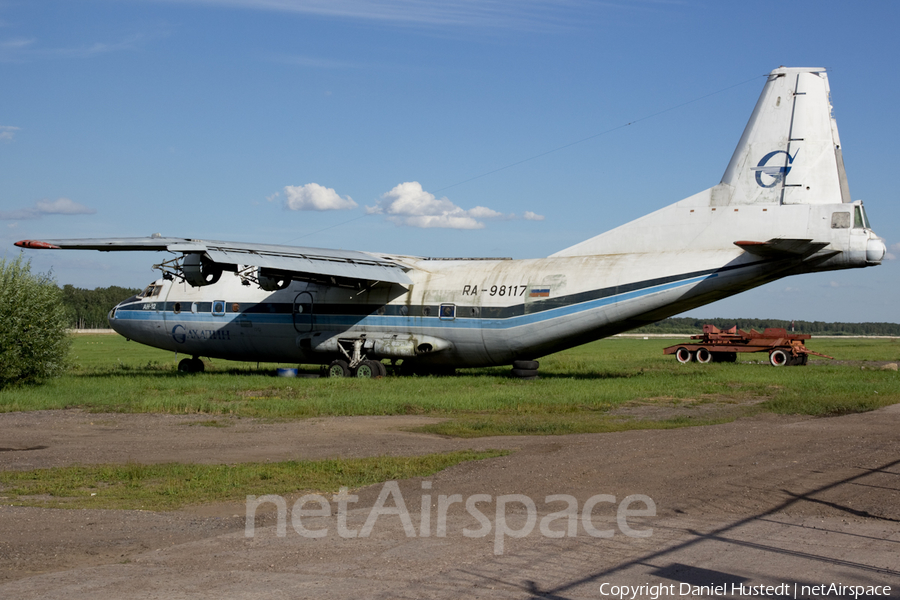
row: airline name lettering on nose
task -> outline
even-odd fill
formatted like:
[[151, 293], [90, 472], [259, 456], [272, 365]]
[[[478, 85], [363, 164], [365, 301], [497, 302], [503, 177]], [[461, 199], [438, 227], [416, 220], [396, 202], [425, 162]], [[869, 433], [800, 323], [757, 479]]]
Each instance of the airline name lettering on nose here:
[[194, 341], [206, 341], [213, 340], [230, 341], [230, 331], [223, 329], [187, 329], [181, 325], [176, 325], [172, 330], [172, 337], [178, 343], [183, 343], [187, 340]]

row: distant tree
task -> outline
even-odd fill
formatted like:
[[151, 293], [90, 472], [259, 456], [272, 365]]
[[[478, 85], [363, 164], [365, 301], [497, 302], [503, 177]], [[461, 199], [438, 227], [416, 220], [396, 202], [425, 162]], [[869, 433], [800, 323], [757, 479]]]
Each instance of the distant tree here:
[[29, 261], [24, 261], [21, 254], [13, 260], [0, 259], [0, 388], [16, 383], [28, 383], [39, 382], [60, 373], [64, 368], [69, 345], [66, 329], [65, 311], [62, 304], [60, 291], [48, 274], [32, 274]]
[[65, 307], [68, 326], [75, 329], [86, 329], [109, 328], [107, 315], [114, 306], [123, 300], [136, 294], [141, 290], [113, 286], [105, 288], [97, 288], [93, 290], [78, 288], [66, 283], [62, 289], [62, 300]]
[[635, 333], [700, 334], [704, 324], [711, 324], [721, 329], [726, 329], [736, 325], [740, 329], [746, 331], [753, 329], [761, 332], [767, 328], [783, 328], [790, 331], [793, 323], [793, 332], [816, 335], [855, 335], [878, 336], [900, 336], [900, 324], [883, 322], [879, 323], [854, 323], [813, 321], [739, 318], [731, 319], [718, 318], [698, 319], [687, 317], [673, 317], [635, 329]]

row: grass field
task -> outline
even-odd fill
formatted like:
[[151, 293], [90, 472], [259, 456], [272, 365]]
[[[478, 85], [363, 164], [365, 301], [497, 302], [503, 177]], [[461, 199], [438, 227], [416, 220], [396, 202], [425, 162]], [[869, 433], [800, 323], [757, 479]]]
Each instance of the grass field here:
[[74, 336], [71, 357], [72, 367], [66, 375], [41, 385], [0, 390], [0, 412], [78, 407], [93, 411], [150, 412], [287, 419], [335, 415], [379, 415], [416, 414], [451, 418], [430, 430], [451, 435], [546, 434], [679, 426], [716, 422], [759, 411], [828, 416], [868, 410], [900, 401], [900, 374], [880, 368], [883, 363], [900, 361], [900, 342], [896, 339], [813, 339], [810, 348], [837, 357], [836, 361], [813, 358], [807, 367], [768, 367], [765, 354], [742, 355], [742, 362], [681, 365], [661, 351], [673, 340], [622, 338], [606, 339], [541, 359], [540, 380], [524, 381], [508, 378], [508, 367], [464, 370], [454, 377], [392, 377], [370, 380], [273, 377], [276, 365], [210, 361], [205, 374], [187, 375], [176, 372], [177, 358], [171, 353], [128, 342], [118, 335], [83, 334]]
[[0, 493], [10, 504], [59, 508], [174, 510], [186, 505], [220, 501], [243, 501], [247, 495], [283, 494], [310, 491], [326, 493], [335, 492], [342, 486], [356, 488], [385, 481], [427, 476], [462, 462], [506, 455], [505, 451], [488, 450], [483, 452], [465, 451], [409, 457], [384, 456], [367, 458], [237, 464], [233, 465], [163, 464], [146, 465], [140, 464], [77, 466], [23, 471], [0, 471]]

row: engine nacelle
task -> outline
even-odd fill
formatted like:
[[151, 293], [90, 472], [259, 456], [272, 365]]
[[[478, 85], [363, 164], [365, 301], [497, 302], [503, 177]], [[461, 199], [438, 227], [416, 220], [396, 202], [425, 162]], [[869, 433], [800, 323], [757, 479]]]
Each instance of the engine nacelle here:
[[223, 271], [223, 267], [207, 258], [203, 255], [199, 253], [190, 253], [184, 255], [182, 266], [182, 274], [184, 278], [191, 286], [200, 287], [216, 283], [220, 278]]
[[259, 268], [257, 274], [257, 278], [260, 288], [265, 291], [272, 292], [285, 289], [291, 284], [292, 279], [289, 275], [282, 272]]
[[[362, 350], [372, 356], [379, 358], [410, 358], [438, 352], [451, 348], [452, 344], [447, 340], [426, 335], [405, 333], [395, 334], [388, 332], [371, 332], [364, 335]], [[357, 339], [344, 337], [345, 334], [333, 332], [317, 332], [299, 336], [296, 343], [299, 348], [312, 350], [318, 352], [337, 354], [341, 352], [340, 348], [343, 344], [345, 348], [352, 346]]]

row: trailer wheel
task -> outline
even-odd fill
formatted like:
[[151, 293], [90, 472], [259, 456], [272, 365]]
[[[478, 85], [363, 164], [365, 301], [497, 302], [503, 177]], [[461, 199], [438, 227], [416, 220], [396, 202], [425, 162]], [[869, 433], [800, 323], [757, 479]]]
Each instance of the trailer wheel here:
[[790, 359], [789, 366], [802, 366], [807, 364], [808, 360], [808, 355], [799, 355], [795, 356], [791, 356]]
[[686, 364], [690, 362], [693, 358], [692, 354], [686, 347], [681, 347], [676, 350], [675, 355], [678, 362], [682, 364]]
[[773, 349], [769, 354], [769, 360], [771, 365], [777, 367], [788, 365], [790, 362], [790, 358], [784, 350], [780, 349]]
[[712, 361], [713, 354], [706, 348], [702, 347], [698, 348], [695, 354], [696, 361], [703, 364], [706, 364]]

